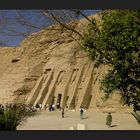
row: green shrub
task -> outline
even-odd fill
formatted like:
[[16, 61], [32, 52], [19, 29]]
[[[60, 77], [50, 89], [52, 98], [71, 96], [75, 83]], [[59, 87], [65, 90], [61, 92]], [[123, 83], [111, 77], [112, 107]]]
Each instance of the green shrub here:
[[34, 113], [25, 106], [14, 105], [11, 107], [6, 107], [5, 109], [3, 108], [0, 109], [0, 130], [16, 130], [16, 127], [28, 117], [34, 115]]

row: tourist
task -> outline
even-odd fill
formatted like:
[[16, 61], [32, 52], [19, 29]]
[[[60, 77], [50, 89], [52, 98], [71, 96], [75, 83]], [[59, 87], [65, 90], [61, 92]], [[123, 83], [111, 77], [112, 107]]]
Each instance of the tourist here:
[[80, 116], [82, 120], [83, 118], [83, 114], [84, 110], [81, 105], [80, 110]]
[[31, 108], [30, 108], [32, 112], [36, 112], [36, 110], [34, 106], [32, 105], [31, 104]]
[[42, 108], [42, 104], [40, 102], [39, 107], [40, 111]]
[[64, 118], [64, 108], [62, 108], [62, 118]]
[[49, 111], [52, 111], [52, 105], [49, 106]]
[[112, 120], [112, 116], [110, 112], [109, 112], [106, 119], [106, 125], [109, 127], [111, 127]]
[[55, 105], [53, 103], [52, 107], [52, 111], [56, 110], [55, 109]]
[[61, 108], [60, 107], [60, 103], [58, 101], [57, 105], [57, 109]]
[[38, 111], [39, 108], [39, 104], [37, 102], [36, 107]]

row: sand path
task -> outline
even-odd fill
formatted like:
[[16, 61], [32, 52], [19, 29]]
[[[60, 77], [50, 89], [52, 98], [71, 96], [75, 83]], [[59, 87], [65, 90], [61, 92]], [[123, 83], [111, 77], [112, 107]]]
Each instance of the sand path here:
[[140, 130], [140, 126], [132, 115], [128, 113], [112, 113], [113, 118], [112, 125], [115, 127], [108, 128], [105, 124], [107, 113], [103, 113], [99, 111], [88, 111], [84, 113], [84, 118], [86, 119], [80, 119], [80, 117], [79, 112], [73, 112], [71, 111], [65, 112], [65, 118], [61, 118], [61, 112], [59, 111], [55, 111], [51, 112], [47, 111], [42, 111], [44, 112], [41, 112], [37, 115], [33, 117], [28, 118], [22, 125], [18, 126], [18, 130], [70, 130], [68, 129], [72, 126], [76, 127], [78, 123], [79, 124], [86, 124], [88, 130]]

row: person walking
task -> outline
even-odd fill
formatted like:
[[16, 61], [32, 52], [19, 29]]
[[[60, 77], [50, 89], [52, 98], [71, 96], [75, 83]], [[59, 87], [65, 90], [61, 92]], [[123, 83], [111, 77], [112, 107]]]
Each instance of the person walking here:
[[109, 127], [111, 127], [112, 120], [112, 116], [110, 112], [109, 112], [106, 119], [106, 125]]
[[62, 118], [64, 118], [64, 108], [62, 108]]
[[57, 109], [61, 108], [60, 107], [60, 103], [58, 101], [57, 105]]
[[81, 105], [80, 110], [80, 116], [82, 120], [83, 118], [83, 114], [84, 110]]

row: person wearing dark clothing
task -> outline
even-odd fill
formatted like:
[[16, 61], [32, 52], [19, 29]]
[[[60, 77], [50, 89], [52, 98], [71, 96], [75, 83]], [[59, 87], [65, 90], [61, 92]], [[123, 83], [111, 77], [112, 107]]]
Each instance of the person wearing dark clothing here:
[[52, 111], [52, 105], [49, 106], [49, 111]]
[[106, 125], [109, 127], [111, 127], [112, 120], [112, 116], [110, 112], [109, 112], [106, 119]]
[[57, 109], [61, 108], [60, 107], [60, 103], [57, 103]]
[[39, 108], [39, 104], [36, 104], [36, 108], [38, 109]]
[[83, 118], [83, 114], [84, 110], [81, 106], [80, 111], [80, 116], [82, 120]]
[[62, 118], [64, 118], [64, 108], [62, 108]]

